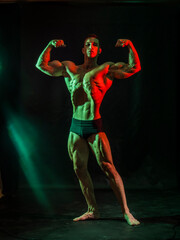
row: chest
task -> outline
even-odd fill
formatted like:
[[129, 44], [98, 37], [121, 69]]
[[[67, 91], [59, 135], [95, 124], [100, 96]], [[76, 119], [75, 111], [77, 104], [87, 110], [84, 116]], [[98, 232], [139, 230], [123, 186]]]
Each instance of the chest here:
[[106, 92], [110, 87], [112, 85], [112, 81], [106, 77], [107, 70], [103, 67], [101, 66], [99, 67], [98, 67], [89, 71], [86, 71], [80, 68], [75, 72], [68, 72], [70, 76], [69, 81], [68, 79], [69, 85], [69, 90], [71, 93], [75, 91], [80, 88], [81, 88], [87, 93], [91, 93], [99, 91], [102, 93]]

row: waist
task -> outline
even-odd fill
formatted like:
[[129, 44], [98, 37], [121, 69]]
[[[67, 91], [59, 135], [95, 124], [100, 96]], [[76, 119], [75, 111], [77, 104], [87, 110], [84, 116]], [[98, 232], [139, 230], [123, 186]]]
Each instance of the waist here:
[[84, 131], [89, 133], [89, 132], [91, 133], [103, 131], [103, 127], [102, 118], [91, 120], [81, 120], [73, 118], [72, 117], [71, 127], [71, 131], [75, 132], [75, 130]]
[[85, 123], [90, 124], [88, 123], [92, 123], [95, 122], [93, 123], [98, 122], [102, 122], [102, 118], [101, 117], [96, 119], [88, 120], [90, 119], [85, 120], [87, 119], [78, 119], [73, 117], [72, 120], [74, 122], [79, 123], [83, 123], [81, 124]]

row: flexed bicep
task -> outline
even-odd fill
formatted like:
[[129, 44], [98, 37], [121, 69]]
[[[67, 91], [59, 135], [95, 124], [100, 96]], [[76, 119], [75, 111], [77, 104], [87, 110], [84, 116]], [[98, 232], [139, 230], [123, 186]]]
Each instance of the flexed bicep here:
[[112, 78], [122, 79], [127, 78], [133, 75], [141, 70], [141, 67], [139, 58], [136, 50], [131, 41], [127, 39], [118, 39], [116, 43], [115, 47], [126, 47], [126, 45], [129, 49], [129, 58], [128, 63], [120, 62], [113, 64], [109, 67], [109, 70], [108, 75]]
[[136, 69], [132, 67], [134, 66], [130, 66], [130, 65], [123, 62], [118, 62], [113, 64], [109, 67], [108, 76], [110, 79], [114, 79], [114, 78], [118, 79], [122, 79], [127, 78], [134, 74], [136, 70]]
[[66, 47], [63, 40], [54, 40], [50, 41], [46, 48], [43, 51], [39, 57], [37, 62], [36, 65], [37, 68], [44, 73], [50, 76], [66, 76], [66, 69], [63, 63], [57, 60], [50, 61], [51, 53], [51, 51], [53, 47], [55, 48], [62, 47]]
[[45, 65], [45, 64], [40, 66], [40, 68], [39, 69], [44, 73], [50, 76], [64, 76], [66, 72], [65, 66], [60, 62], [56, 60], [52, 61]]

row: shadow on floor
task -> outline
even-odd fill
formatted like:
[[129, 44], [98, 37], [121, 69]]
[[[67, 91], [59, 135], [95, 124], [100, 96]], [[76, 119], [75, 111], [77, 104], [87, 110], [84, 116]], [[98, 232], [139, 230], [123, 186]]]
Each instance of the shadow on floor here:
[[175, 190], [161, 192], [152, 190], [138, 190], [140, 191], [128, 190], [127, 193], [128, 204], [132, 214], [142, 223], [134, 227], [128, 225], [122, 217], [120, 208], [111, 190], [95, 190], [101, 216], [99, 220], [75, 222], [71, 220], [86, 211], [86, 205], [81, 193], [79, 190], [68, 190], [56, 189], [47, 190], [46, 188], [45, 192], [51, 207], [49, 208], [43, 207], [30, 190], [22, 190], [16, 198], [5, 202], [0, 202], [0, 240], [7, 240], [19, 239], [30, 240], [104, 240], [150, 240], [167, 240], [180, 239], [180, 210], [179, 206], [180, 200], [180, 194]]

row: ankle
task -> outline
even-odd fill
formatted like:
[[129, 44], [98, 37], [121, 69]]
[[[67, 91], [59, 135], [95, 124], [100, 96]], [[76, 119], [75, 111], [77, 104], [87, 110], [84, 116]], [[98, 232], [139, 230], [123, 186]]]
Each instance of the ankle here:
[[98, 212], [98, 208], [96, 207], [94, 207], [90, 206], [92, 207], [88, 207], [88, 212], [98, 213], [96, 212]]
[[124, 216], [126, 214], [127, 214], [131, 213], [130, 212], [129, 208], [127, 208], [122, 211]]

